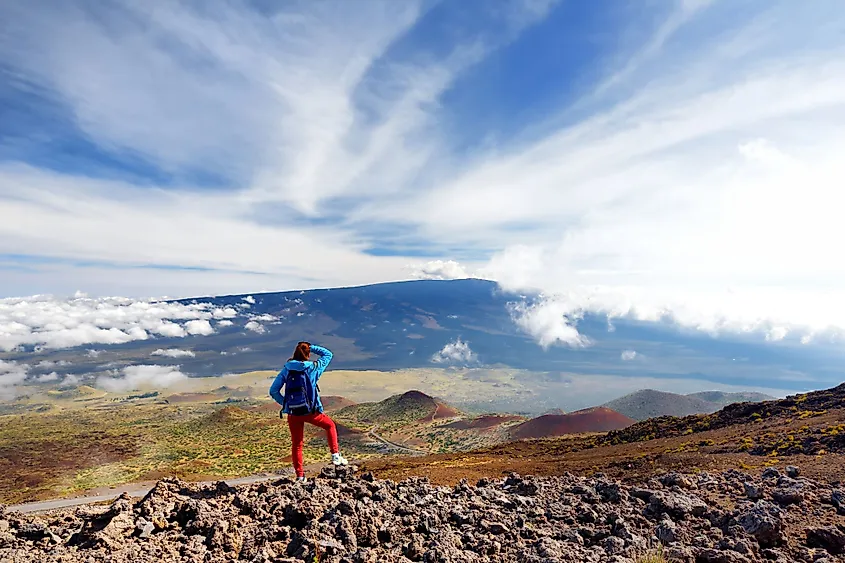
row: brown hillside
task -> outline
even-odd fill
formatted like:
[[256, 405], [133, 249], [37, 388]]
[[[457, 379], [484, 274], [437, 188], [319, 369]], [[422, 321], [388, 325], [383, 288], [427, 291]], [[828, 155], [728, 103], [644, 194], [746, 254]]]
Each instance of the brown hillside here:
[[524, 418], [516, 415], [485, 415], [473, 419], [461, 420], [451, 423], [444, 427], [458, 430], [480, 430], [492, 428], [510, 422], [524, 420]]
[[596, 432], [605, 432], [624, 428], [636, 422], [632, 419], [605, 407], [595, 407], [561, 415], [544, 415], [530, 420], [515, 427], [510, 435], [515, 439], [539, 438]]
[[453, 407], [444, 403], [436, 402], [436, 409], [432, 416], [432, 420], [439, 420], [457, 417], [457, 416], [461, 416], [461, 412]]
[[338, 410], [350, 406], [354, 406], [356, 403], [344, 397], [338, 396], [322, 396], [321, 401], [326, 412]]

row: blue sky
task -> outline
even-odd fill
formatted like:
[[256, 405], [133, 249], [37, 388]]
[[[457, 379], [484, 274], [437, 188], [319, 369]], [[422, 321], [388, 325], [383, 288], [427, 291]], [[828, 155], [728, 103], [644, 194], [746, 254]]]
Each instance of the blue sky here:
[[525, 326], [541, 340], [578, 344], [563, 317], [585, 310], [650, 320], [663, 318], [706, 331], [758, 332], [771, 340], [838, 334], [845, 325], [845, 263], [835, 258], [840, 253], [845, 105], [845, 7], [838, 1], [677, 0], [584, 2], [575, 0], [282, 2], [54, 2], [49, 5], [13, 0], [0, 4], [0, 234], [0, 297], [83, 290], [94, 295], [181, 296], [356, 284], [429, 276], [484, 275], [513, 290], [537, 289], [550, 297], [543, 307], [525, 313]]

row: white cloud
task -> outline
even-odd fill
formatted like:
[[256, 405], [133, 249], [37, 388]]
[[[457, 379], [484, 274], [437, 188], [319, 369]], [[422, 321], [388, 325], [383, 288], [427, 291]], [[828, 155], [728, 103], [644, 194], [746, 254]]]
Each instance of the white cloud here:
[[573, 347], [582, 347], [587, 345], [591, 342], [578, 332], [576, 326], [579, 310], [563, 299], [545, 299], [533, 304], [529, 304], [522, 302], [518, 302], [510, 304], [510, 312], [515, 323], [528, 334], [535, 338], [541, 346], [545, 348], [558, 343]]
[[[224, 307], [222, 308], [216, 308], [212, 311], [212, 315], [214, 319], [230, 319], [238, 316], [237, 310], [232, 307]], [[220, 321], [223, 322], [230, 322], [228, 321]]]
[[232, 326], [234, 323], [232, 321], [228, 320], [223, 320], [221, 321], [220, 321], [216, 324], [220, 327], [225, 327]]
[[156, 349], [155, 351], [151, 352], [150, 356], [161, 356], [173, 358], [188, 357], [195, 357], [196, 354], [192, 350], [172, 349]]
[[27, 364], [20, 364], [14, 361], [0, 360], [0, 400], [12, 400], [17, 394], [17, 386], [25, 381], [29, 368]]
[[63, 377], [61, 384], [61, 387], [72, 387], [78, 385], [81, 381], [80, 377], [72, 374], [68, 374]]
[[[213, 318], [216, 312], [225, 310], [206, 303], [185, 305], [180, 303], [112, 297], [98, 299], [83, 297], [61, 299], [48, 296], [0, 299], [0, 350], [8, 351], [22, 345], [31, 345], [46, 348], [63, 348], [89, 344], [114, 344], [148, 339], [151, 334], [167, 337], [183, 337], [188, 334], [205, 335], [213, 333], [209, 319]], [[88, 354], [94, 358], [100, 352], [89, 349]], [[184, 328], [179, 321], [187, 321]]]
[[35, 380], [40, 383], [56, 381], [60, 380], [60, 375], [55, 371], [50, 373], [37, 376]]
[[252, 305], [253, 304], [257, 303], [256, 302], [253, 296], [249, 295], [250, 296], [243, 297], [242, 300]]
[[117, 393], [148, 388], [166, 388], [186, 379], [186, 375], [181, 372], [179, 366], [134, 365], [123, 368], [122, 375], [117, 377], [103, 376], [98, 377], [96, 381], [97, 386], [107, 391]]
[[630, 361], [635, 359], [638, 355], [636, 351], [632, 350], [624, 350], [621, 354], [620, 358], [624, 361]]
[[254, 315], [249, 318], [254, 321], [273, 322], [278, 321], [278, 317], [268, 314], [263, 314], [259, 315]]
[[265, 327], [262, 324], [255, 321], [248, 321], [244, 326], [245, 329], [261, 334], [265, 333], [266, 331]]
[[53, 361], [47, 360], [43, 360], [38, 362], [35, 366], [42, 369], [48, 369], [58, 367], [64, 367], [70, 365], [70, 362], [63, 360]]
[[476, 363], [478, 360], [476, 355], [470, 348], [468, 343], [459, 338], [454, 341], [447, 343], [442, 349], [432, 356], [431, 361], [435, 363], [444, 364], [467, 364]]
[[194, 320], [189, 321], [185, 324], [185, 328], [188, 334], [195, 335], [201, 335], [206, 336], [214, 333], [214, 329], [208, 320], [204, 319]]
[[446, 261], [440, 260], [433, 260], [413, 267], [413, 276], [416, 278], [441, 280], [469, 278], [471, 276], [458, 262], [451, 260]]

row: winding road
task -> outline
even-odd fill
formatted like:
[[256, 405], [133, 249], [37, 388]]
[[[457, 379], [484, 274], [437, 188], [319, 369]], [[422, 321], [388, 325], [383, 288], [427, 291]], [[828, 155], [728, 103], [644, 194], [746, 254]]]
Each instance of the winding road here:
[[368, 435], [392, 449], [403, 451], [415, 455], [427, 455], [427, 452], [407, 447], [390, 441], [377, 434], [376, 431], [379, 425], [375, 425], [369, 430]]

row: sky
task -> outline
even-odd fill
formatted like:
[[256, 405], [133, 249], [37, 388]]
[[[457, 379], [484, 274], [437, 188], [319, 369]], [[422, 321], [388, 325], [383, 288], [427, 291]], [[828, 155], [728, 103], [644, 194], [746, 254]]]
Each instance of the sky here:
[[[672, 322], [710, 332], [754, 332], [768, 340], [828, 341], [845, 329], [845, 262], [841, 258], [845, 131], [845, 6], [837, 0], [806, 3], [770, 0], [618, 0], [599, 2], [535, 0], [240, 2], [119, 2], [6, 0], [0, 11], [0, 298], [40, 294], [138, 297], [188, 296], [341, 286], [424, 277], [486, 277], [510, 291], [540, 291], [543, 301], [514, 311], [516, 321], [545, 345], [585, 345], [574, 323], [583, 311]], [[0, 310], [8, 311], [22, 302], [5, 300]]]

